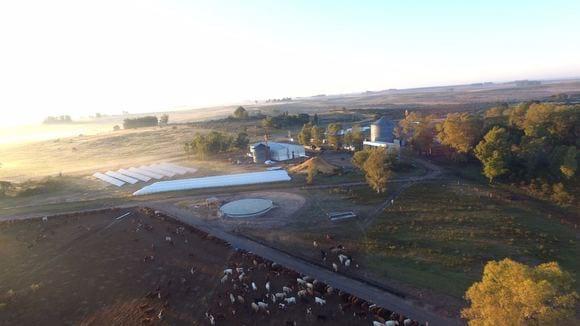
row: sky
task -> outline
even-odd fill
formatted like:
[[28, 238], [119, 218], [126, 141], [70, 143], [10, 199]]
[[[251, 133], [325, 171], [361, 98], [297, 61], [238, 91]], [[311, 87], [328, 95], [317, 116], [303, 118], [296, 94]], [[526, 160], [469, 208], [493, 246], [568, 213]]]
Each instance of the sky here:
[[101, 0], [95, 1], [67, 0], [0, 0], [0, 112], [10, 114], [0, 121], [0, 126], [36, 122], [49, 115], [69, 114], [75, 117], [106, 113], [161, 111], [183, 106], [197, 107], [271, 98], [304, 96], [477, 82], [580, 77], [580, 18], [580, 0], [525, 1], [419, 1], [415, 0], [403, 1], [255, 1]]

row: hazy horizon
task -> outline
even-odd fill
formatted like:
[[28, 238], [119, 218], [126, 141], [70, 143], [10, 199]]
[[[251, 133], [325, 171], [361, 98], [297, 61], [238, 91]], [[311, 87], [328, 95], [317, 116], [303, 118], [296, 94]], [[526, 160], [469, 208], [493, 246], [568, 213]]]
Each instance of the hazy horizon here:
[[580, 77], [580, 44], [573, 41], [580, 26], [574, 15], [580, 10], [580, 3], [573, 1], [529, 1], [469, 3], [415, 1], [395, 4], [372, 1], [339, 4], [326, 2], [279, 2], [249, 1], [242, 4], [231, 1], [200, 2], [196, 1], [105, 1], [93, 3], [62, 0], [53, 2], [27, 1], [0, 4], [0, 42], [5, 50], [0, 53], [0, 86], [3, 91], [0, 108], [12, 116], [0, 124], [6, 126], [38, 123], [48, 115], [90, 116], [96, 113], [115, 114], [171, 111], [181, 107], [201, 108], [283, 97], [304, 97], [320, 94], [344, 94], [395, 88], [400, 89], [474, 83], [487, 81], [500, 82], [522, 79], [564, 79]]

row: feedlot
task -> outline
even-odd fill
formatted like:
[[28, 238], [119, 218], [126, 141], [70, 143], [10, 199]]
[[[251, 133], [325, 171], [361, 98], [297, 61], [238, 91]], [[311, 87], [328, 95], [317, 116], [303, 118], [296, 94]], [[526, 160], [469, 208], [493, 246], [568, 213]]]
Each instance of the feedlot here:
[[[169, 218], [156, 215], [149, 209], [112, 209], [99, 212], [71, 215], [0, 223], [0, 324], [23, 325], [79, 325], [139, 325], [146, 324], [169, 325], [209, 325], [212, 317], [216, 325], [298, 325], [321, 323], [326, 321], [336, 325], [372, 324], [373, 320], [400, 318], [383, 309], [369, 307], [368, 303], [309, 279], [310, 284], [299, 285], [297, 279], [300, 275], [245, 252], [232, 249], [226, 243], [203, 232], [183, 225]], [[267, 302], [267, 307], [255, 312], [250, 303]], [[282, 299], [283, 285], [292, 290]], [[315, 304], [315, 297], [325, 299], [325, 305]], [[232, 269], [232, 274], [223, 279], [225, 269]], [[283, 299], [293, 297], [297, 303], [288, 303]], [[275, 303], [271, 294], [280, 294]], [[296, 293], [301, 290], [306, 293], [302, 298]], [[265, 283], [270, 281], [270, 292], [266, 288]]]

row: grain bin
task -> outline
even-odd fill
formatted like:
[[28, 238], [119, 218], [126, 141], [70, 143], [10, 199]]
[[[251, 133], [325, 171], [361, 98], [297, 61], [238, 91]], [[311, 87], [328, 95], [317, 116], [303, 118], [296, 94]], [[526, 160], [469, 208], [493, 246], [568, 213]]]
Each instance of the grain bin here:
[[254, 163], [263, 163], [268, 159], [269, 153], [269, 147], [262, 143], [257, 143], [250, 146], [250, 151], [253, 158]]
[[394, 133], [395, 123], [391, 120], [385, 117], [381, 117], [381, 118], [374, 122], [371, 126], [371, 141], [376, 142], [376, 141], [381, 142], [387, 142], [392, 143], [394, 140]]

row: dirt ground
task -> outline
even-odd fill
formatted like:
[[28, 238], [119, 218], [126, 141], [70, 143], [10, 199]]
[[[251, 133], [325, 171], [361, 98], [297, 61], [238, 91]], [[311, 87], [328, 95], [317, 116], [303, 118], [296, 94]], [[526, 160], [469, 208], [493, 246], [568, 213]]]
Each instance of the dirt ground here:
[[266, 192], [260, 191], [247, 193], [215, 196], [219, 201], [220, 206], [229, 202], [242, 199], [253, 198], [270, 199], [274, 204], [274, 208], [265, 214], [260, 216], [247, 218], [238, 218], [220, 217], [218, 214], [218, 208], [217, 204], [214, 208], [208, 208], [205, 199], [187, 200], [180, 201], [175, 204], [181, 208], [185, 208], [191, 211], [196, 217], [201, 218], [229, 229], [234, 229], [240, 227], [248, 227], [262, 229], [282, 226], [292, 222], [296, 212], [304, 206], [306, 200], [298, 191], [270, 191]]
[[[251, 254], [231, 249], [223, 242], [195, 229], [189, 228], [165, 217], [156, 217], [149, 211], [134, 209], [116, 209], [94, 213], [29, 220], [0, 223], [0, 324], [5, 325], [138, 325], [145, 324], [172, 325], [209, 325], [212, 317], [217, 325], [256, 325], [313, 324], [326, 321], [339, 325], [369, 324], [380, 317], [389, 318], [390, 312], [384, 310], [369, 312], [368, 304], [335, 290], [328, 290], [324, 284], [314, 282], [313, 292], [301, 299], [296, 292], [307, 287], [296, 284], [298, 274], [275, 266]], [[282, 293], [282, 285], [293, 289], [286, 297], [295, 297], [296, 304], [279, 305], [281, 298], [275, 304], [264, 286], [269, 280], [271, 288], [270, 293]], [[251, 302], [267, 302], [268, 307], [257, 312], [252, 309]], [[228, 267], [234, 271], [224, 282], [220, 280]], [[325, 299], [326, 305], [315, 305], [314, 295]], [[245, 276], [240, 280], [240, 272], [235, 268], [243, 268]], [[235, 303], [230, 302], [230, 294], [234, 295]], [[252, 289], [251, 282], [257, 284], [257, 290]]]

